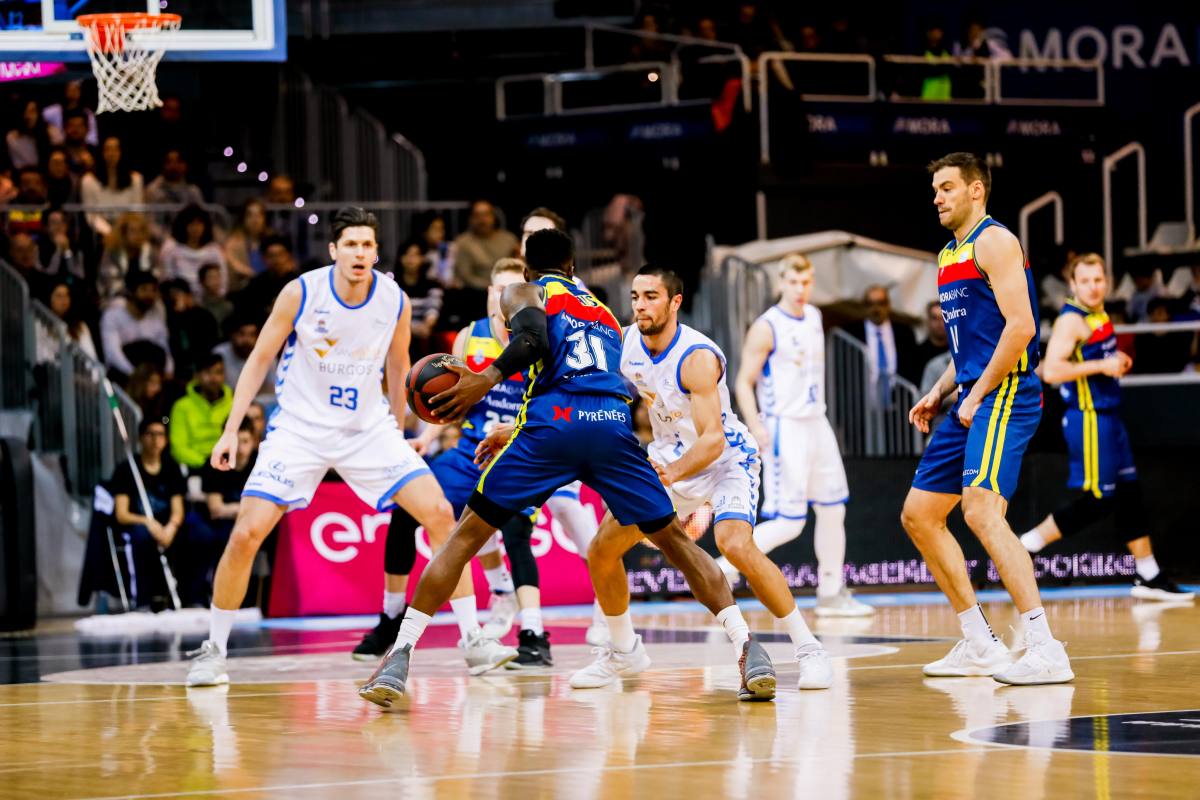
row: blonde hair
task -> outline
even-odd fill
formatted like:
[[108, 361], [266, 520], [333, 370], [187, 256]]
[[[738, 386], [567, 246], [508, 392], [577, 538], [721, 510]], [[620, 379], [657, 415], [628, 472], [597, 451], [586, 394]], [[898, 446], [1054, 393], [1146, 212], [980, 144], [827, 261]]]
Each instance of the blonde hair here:
[[792, 271], [802, 273], [813, 269], [812, 263], [804, 254], [798, 253], [794, 253], [786, 256], [779, 261], [779, 269], [780, 277], [784, 277], [788, 271]]
[[1107, 272], [1107, 268], [1104, 259], [1100, 254], [1093, 252], [1088, 252], [1077, 255], [1071, 262], [1069, 271], [1071, 279], [1074, 279], [1077, 266], [1083, 264], [1095, 265], [1099, 266]]
[[491, 271], [491, 278], [493, 279], [502, 274], [507, 273], [515, 273], [523, 275], [526, 267], [525, 263], [522, 259], [513, 257], [505, 257], [496, 261]]

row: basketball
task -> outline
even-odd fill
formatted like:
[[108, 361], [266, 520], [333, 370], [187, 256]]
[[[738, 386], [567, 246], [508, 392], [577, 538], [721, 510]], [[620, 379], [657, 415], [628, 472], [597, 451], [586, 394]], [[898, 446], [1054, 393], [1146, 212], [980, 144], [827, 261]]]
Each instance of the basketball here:
[[432, 398], [454, 386], [459, 381], [459, 376], [449, 369], [449, 365], [465, 366], [464, 362], [459, 358], [450, 354], [441, 353], [426, 356], [413, 365], [406, 378], [406, 385], [408, 404], [413, 413], [426, 422], [437, 424], [441, 421], [433, 416], [430, 405]]

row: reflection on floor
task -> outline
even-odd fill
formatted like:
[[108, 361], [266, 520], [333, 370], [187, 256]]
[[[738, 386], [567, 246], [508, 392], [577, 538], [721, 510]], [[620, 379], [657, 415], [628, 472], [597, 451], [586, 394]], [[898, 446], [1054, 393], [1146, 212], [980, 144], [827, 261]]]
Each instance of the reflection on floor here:
[[[592, 657], [583, 640], [587, 609], [555, 613], [550, 625], [556, 665], [552, 670], [467, 677], [451, 626], [434, 627], [415, 658], [411, 691], [397, 713], [384, 713], [355, 696], [356, 684], [372, 669], [347, 656], [363, 630], [341, 628], [347, 621], [281, 621], [234, 633], [230, 688], [185, 690], [181, 654], [200, 637], [84, 641], [65, 628], [0, 643], [0, 707], [0, 797], [237, 796], [306, 797], [559, 797], [936, 798], [1191, 797], [1200, 777], [1200, 607], [1137, 603], [1121, 591], [1089, 592], [1084, 596], [1047, 602], [1053, 629], [1069, 646], [1078, 680], [1062, 687], [1004, 687], [988, 679], [923, 679], [921, 665], [944, 654], [958, 635], [957, 620], [945, 604], [884, 605], [872, 619], [815, 622], [814, 628], [836, 658], [833, 689], [798, 693], [790, 644], [768, 615], [748, 604], [748, 617], [778, 664], [781, 692], [773, 704], [739, 704], [734, 698], [738, 675], [731, 648], [709, 616], [690, 603], [640, 605], [635, 623], [644, 633], [654, 665], [638, 678], [607, 690], [571, 691], [565, 678]], [[1016, 617], [1010, 606], [996, 602], [985, 607], [996, 630], [1006, 632]]]

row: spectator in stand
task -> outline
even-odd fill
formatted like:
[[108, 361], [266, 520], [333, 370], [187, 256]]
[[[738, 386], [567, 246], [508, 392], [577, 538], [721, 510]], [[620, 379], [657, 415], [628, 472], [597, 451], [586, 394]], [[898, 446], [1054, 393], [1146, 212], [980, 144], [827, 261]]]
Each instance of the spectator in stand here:
[[266, 268], [261, 246], [262, 239], [274, 234], [266, 225], [266, 211], [262, 201], [258, 199], [251, 199], [244, 204], [239, 215], [238, 220], [224, 243], [226, 260], [229, 272], [228, 276], [229, 292], [241, 290], [255, 276], [262, 273]]
[[176, 368], [176, 377], [181, 381], [189, 379], [220, 340], [219, 327], [211, 314], [199, 306], [187, 283], [181, 279], [172, 279], [163, 283], [161, 288], [168, 311], [167, 321], [170, 334], [170, 345]]
[[80, 110], [66, 113], [63, 124], [63, 140], [62, 147], [67, 159], [70, 171], [76, 175], [81, 176], [91, 171], [94, 167], [97, 161], [95, 149], [88, 141], [88, 119]]
[[145, 420], [166, 420], [169, 411], [164, 390], [163, 372], [155, 365], [150, 363], [143, 363], [134, 369], [126, 386], [126, 392], [139, 407]]
[[697, 19], [694, 31], [694, 37], [711, 42], [715, 42], [720, 40], [717, 23], [715, 19], [710, 15], [703, 15]]
[[1066, 301], [1072, 294], [1070, 284], [1072, 273], [1072, 267], [1077, 257], [1076, 251], [1072, 249], [1066, 249], [1061, 260], [1062, 266], [1057, 274], [1048, 271], [1039, 284], [1040, 292], [1041, 318], [1046, 319], [1055, 319]]
[[267, 416], [265, 406], [261, 403], [257, 401], [252, 401], [247, 410], [246, 415], [246, 419], [250, 421], [253, 427], [257, 443], [261, 443], [265, 437]]
[[60, 147], [51, 149], [47, 162], [46, 172], [47, 200], [51, 209], [59, 209], [63, 204], [78, 202], [79, 196], [79, 179], [70, 171], [66, 152]]
[[409, 240], [399, 248], [393, 274], [397, 282], [404, 291], [412, 305], [411, 343], [410, 348], [414, 360], [433, 352], [429, 347], [439, 318], [443, 297], [443, 290], [441, 285], [429, 277], [428, 262], [423, 240], [418, 238]]
[[664, 61], [670, 61], [673, 45], [661, 39], [659, 35], [666, 32], [663, 28], [662, 17], [652, 10], [645, 10], [638, 17], [636, 21], [636, 30], [644, 34], [630, 47], [629, 62]]
[[[62, 102], [49, 105], [42, 111], [43, 117], [52, 130], [56, 129], [61, 132], [65, 130], [65, 118], [73, 114], [80, 114], [85, 117], [87, 125], [86, 142], [93, 146], [99, 146], [99, 138], [95, 112], [83, 104], [82, 96], [83, 92], [83, 82], [79, 80], [73, 80], [64, 85], [64, 98]], [[66, 133], [60, 133], [59, 139], [54, 143], [59, 144]]]
[[[144, 419], [139, 426], [140, 451], [133, 464], [124, 461], [111, 478], [115, 521], [126, 528], [123, 532], [132, 548], [138, 606], [164, 606], [168, 603], [165, 579], [159, 560], [159, 548], [165, 551], [177, 581], [181, 603], [186, 606], [206, 606], [208, 598], [207, 576], [220, 553], [209, 531], [202, 525], [188, 524], [184, 503], [186, 484], [180, 468], [167, 453], [167, 431], [160, 419]], [[133, 471], [136, 467], [140, 475], [151, 509], [143, 509]]]
[[169, 333], [166, 322], [166, 312], [160, 299], [158, 283], [149, 272], [136, 271], [126, 274], [126, 297], [111, 303], [101, 316], [100, 325], [101, 342], [106, 364], [117, 381], [123, 384], [140, 363], [154, 363], [169, 378], [174, 372], [174, 364], [171, 354]]
[[216, 545], [222, 549], [228, 539], [239, 511], [241, 494], [255, 464], [259, 442], [252, 421], [244, 418], [238, 431], [237, 446], [234, 463], [229, 470], [217, 470], [207, 462], [202, 469], [202, 490], [205, 496], [209, 524], [216, 536]]
[[198, 274], [201, 287], [200, 305], [212, 315], [218, 326], [223, 326], [233, 311], [233, 304], [222, 292], [221, 278], [222, 274], [221, 264], [210, 263], [201, 266]]
[[85, 277], [85, 266], [83, 253], [79, 249], [65, 213], [60, 210], [49, 211], [45, 218], [45, 229], [38, 241], [40, 253], [40, 262], [47, 275], [55, 276], [72, 284], [83, 281]]
[[922, 383], [929, 361], [948, 352], [949, 346], [944, 320], [942, 315], [939, 301], [935, 300], [927, 304], [925, 320], [926, 332], [926, 339], [914, 347], [911, 376], [909, 380], [915, 384]]
[[77, 308], [72, 296], [71, 285], [66, 281], [59, 279], [53, 281], [45, 302], [50, 311], [66, 325], [68, 336], [83, 352], [94, 360], [98, 360], [98, 355], [91, 332], [83, 316]]
[[19, 170], [25, 168], [40, 168], [49, 155], [53, 139], [60, 138], [61, 134], [56, 129], [52, 132], [43, 117], [37, 102], [33, 100], [28, 100], [17, 105], [22, 111], [6, 135], [6, 143], [10, 162], [13, 168]]
[[868, 48], [865, 38], [854, 31], [849, 15], [835, 11], [830, 21], [829, 31], [825, 39], [824, 51], [834, 53], [861, 53], [866, 52]]
[[891, 401], [890, 387], [895, 376], [899, 375], [915, 382], [920, 380], [924, 364], [915, 364], [915, 337], [911, 328], [897, 320], [892, 319], [890, 295], [886, 287], [879, 285], [872, 285], [864, 292], [863, 301], [866, 307], [866, 318], [846, 326], [846, 332], [866, 344], [871, 386], [868, 390], [876, 406], [890, 407]]
[[955, 44], [954, 51], [955, 56], [979, 59], [998, 60], [1008, 60], [1012, 58], [1012, 53], [1001, 41], [988, 36], [987, 28], [982, 19], [978, 17], [969, 17], [966, 24], [963, 40]]
[[731, 41], [739, 45], [745, 53], [752, 61], [756, 61], [759, 55], [768, 50], [793, 49], [785, 46], [779, 41], [777, 25], [760, 10], [758, 3], [748, 2], [740, 2], [738, 8], [736, 18], [730, 32]]
[[232, 390], [225, 382], [224, 363], [218, 354], [210, 353], [200, 361], [194, 378], [188, 383], [184, 396], [177, 400], [171, 408], [170, 417], [171, 453], [176, 460], [190, 470], [200, 470], [208, 461], [212, 450], [219, 438], [232, 406]]
[[99, 236], [108, 236], [111, 232], [113, 223], [123, 208], [144, 204], [144, 191], [142, 175], [130, 169], [123, 157], [120, 139], [114, 136], [105, 138], [102, 149], [102, 160], [97, 166], [95, 174], [89, 173], [82, 176], [80, 192], [83, 205], [90, 207], [87, 214], [88, 224]]
[[1140, 266], [1130, 271], [1132, 281], [1134, 289], [1127, 302], [1126, 313], [1130, 322], [1139, 322], [1147, 319], [1149, 311], [1149, 304], [1155, 299], [1163, 296], [1163, 286], [1160, 272], [1156, 268]]
[[156, 280], [162, 279], [163, 275], [158, 248], [152, 243], [149, 223], [141, 213], [127, 212], [119, 216], [111, 236], [107, 237], [105, 249], [100, 261], [98, 279], [98, 290], [101, 302], [105, 303], [120, 295], [128, 275], [141, 272], [149, 274]]
[[19, 170], [17, 177], [18, 192], [12, 203], [15, 206], [24, 206], [24, 208], [12, 208], [8, 209], [6, 229], [10, 235], [16, 232], [26, 232], [38, 238], [43, 232], [45, 211], [44, 207], [47, 201], [47, 192], [44, 176], [35, 168], [27, 167]]
[[188, 165], [181, 151], [177, 149], [170, 149], [165, 154], [162, 162], [161, 173], [145, 188], [146, 202], [151, 204], [194, 205], [198, 206], [204, 204], [204, 197], [198, 186], [188, 182]]
[[239, 295], [234, 298], [235, 313], [262, 322], [266, 320], [275, 301], [285, 285], [300, 275], [290, 243], [282, 237], [276, 236], [262, 240], [262, 246], [266, 270], [255, 277]]
[[[234, 317], [228, 326], [229, 338], [212, 348], [212, 352], [220, 356], [223, 362], [226, 381], [230, 386], [235, 388], [248, 358], [257, 342], [259, 331], [259, 324], [253, 319]], [[256, 400], [261, 403], [273, 404], [275, 397], [276, 370], [273, 364], [264, 378], [263, 382], [256, 393]]]
[[422, 213], [415, 218], [413, 229], [416, 233], [416, 237], [422, 241], [429, 265], [429, 276], [443, 286], [449, 285], [453, 279], [453, 264], [450, 244], [446, 240], [446, 222], [440, 212], [428, 211]]
[[8, 245], [8, 254], [7, 263], [17, 271], [24, 279], [32, 296], [38, 296], [46, 291], [46, 277], [39, 261], [39, 254], [37, 244], [33, 237], [27, 232], [21, 231], [10, 235]]
[[203, 172], [201, 139], [207, 132], [202, 125], [190, 124], [186, 117], [182, 101], [178, 96], [168, 94], [161, 97], [163, 103], [158, 112], [145, 122], [140, 132], [141, 145], [139, 151], [145, 167], [157, 166], [162, 160], [167, 150], [178, 149], [186, 159]]
[[299, 219], [297, 219], [295, 203], [296, 199], [295, 184], [291, 177], [285, 174], [277, 174], [269, 180], [263, 202], [270, 206], [278, 206], [267, 211], [266, 222], [267, 226], [277, 233], [290, 238], [298, 234]]
[[171, 235], [163, 245], [161, 256], [164, 274], [169, 278], [182, 278], [196, 297], [202, 294], [199, 272], [202, 265], [214, 263], [220, 265], [221, 285], [221, 295], [225, 294], [225, 255], [214, 239], [213, 221], [211, 215], [199, 205], [190, 205], [181, 210], [172, 223]]
[[944, 24], [939, 21], [932, 21], [927, 24], [924, 34], [924, 44], [919, 53], [931, 65], [925, 68], [919, 95], [923, 101], [948, 101], [952, 99], [952, 75], [946, 64], [952, 56], [945, 44], [946, 38]]
[[[1158, 332], [1137, 334], [1135, 338], [1135, 356], [1132, 372], [1146, 374], [1177, 373], [1184, 369], [1192, 361], [1194, 336], [1193, 332]], [[1172, 307], [1175, 301], [1162, 297], [1155, 297], [1148, 302], [1146, 322], [1157, 323], [1165, 323], [1173, 320]]]
[[1200, 265], [1192, 265], [1190, 269], [1191, 281], [1180, 295], [1180, 302], [1184, 309], [1182, 316], [1188, 319], [1200, 319]]
[[492, 266], [501, 258], [519, 255], [517, 237], [508, 231], [498, 228], [496, 211], [492, 203], [481, 199], [472, 204], [468, 224], [468, 230], [456, 238], [454, 244], [454, 278], [457, 285], [477, 291], [482, 296], [490, 285]]

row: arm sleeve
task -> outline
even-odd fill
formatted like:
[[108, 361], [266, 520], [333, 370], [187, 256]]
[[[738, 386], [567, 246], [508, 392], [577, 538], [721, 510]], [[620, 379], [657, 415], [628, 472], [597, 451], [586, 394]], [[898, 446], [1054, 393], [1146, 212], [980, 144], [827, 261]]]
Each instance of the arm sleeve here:
[[549, 353], [547, 318], [544, 308], [526, 307], [513, 316], [510, 322], [512, 334], [509, 344], [493, 364], [502, 376], [506, 377], [524, 371]]

